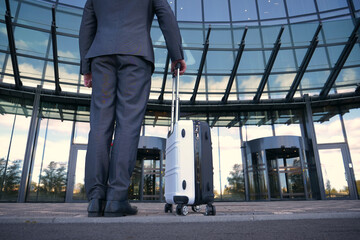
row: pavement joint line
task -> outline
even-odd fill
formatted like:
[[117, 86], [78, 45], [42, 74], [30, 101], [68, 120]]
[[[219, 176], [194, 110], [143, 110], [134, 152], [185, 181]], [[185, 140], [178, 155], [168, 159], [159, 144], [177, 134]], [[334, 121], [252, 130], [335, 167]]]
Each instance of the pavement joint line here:
[[7, 217], [0, 217], [0, 224], [75, 224], [90, 223], [103, 224], [126, 223], [137, 223], [144, 224], [151, 223], [149, 224], [159, 223], [163, 224], [168, 223], [204, 223], [227, 222], [241, 222], [281, 220], [294, 220], [317, 219], [360, 219], [360, 212], [355, 212], [351, 213], [347, 212], [338, 212], [334, 213], [314, 213], [284, 214], [248, 215], [231, 215], [209, 216], [173, 216], [131, 216], [115, 218], [106, 218], [102, 217], [96, 218], [89, 218], [85, 216], [81, 217]]

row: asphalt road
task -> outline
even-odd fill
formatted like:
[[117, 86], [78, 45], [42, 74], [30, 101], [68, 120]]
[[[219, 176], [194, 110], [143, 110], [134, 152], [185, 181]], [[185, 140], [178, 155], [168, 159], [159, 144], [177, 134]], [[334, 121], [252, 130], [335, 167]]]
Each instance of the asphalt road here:
[[56, 239], [63, 240], [80, 239], [78, 240], [104, 239], [108, 240], [117, 239], [184, 239], [188, 240], [195, 239], [204, 239], [208, 240], [217, 239], [323, 239], [329, 240], [336, 239], [344, 240], [349, 239], [353, 240], [360, 239], [360, 219], [319, 219], [315, 220], [281, 220], [259, 221], [229, 222], [187, 223], [164, 223], [160, 224], [156, 223], [71, 223], [60, 224], [44, 223], [24, 223], [0, 224], [0, 240], [54, 240]]

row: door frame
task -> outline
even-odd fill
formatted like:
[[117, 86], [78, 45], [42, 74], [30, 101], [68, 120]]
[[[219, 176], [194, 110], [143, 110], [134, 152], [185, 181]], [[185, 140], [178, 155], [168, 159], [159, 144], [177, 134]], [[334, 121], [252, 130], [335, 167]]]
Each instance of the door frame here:
[[87, 202], [87, 200], [74, 200], [73, 197], [73, 193], [75, 181], [76, 168], [78, 152], [80, 150], [87, 150], [87, 144], [72, 144], [70, 151], [70, 154], [68, 166], [68, 173], [67, 184], [65, 201], [66, 203], [83, 202]]
[[[349, 199], [354, 200], [358, 199], [358, 196], [356, 188], [355, 178], [353, 168], [353, 164], [352, 164], [350, 152], [347, 144], [345, 143], [328, 143], [326, 144], [318, 144], [318, 150], [323, 150], [340, 149], [341, 151], [346, 177], [345, 175], [348, 185], [349, 193], [349, 197], [341, 198], [328, 198], [330, 199], [325, 198], [326, 200], [339, 199]], [[321, 185], [323, 186], [321, 190], [324, 194], [325, 197], [325, 185]], [[321, 163], [320, 165], [320, 170], [322, 171], [321, 167]], [[324, 181], [323, 178], [322, 181]], [[321, 158], [320, 161], [321, 162]]]

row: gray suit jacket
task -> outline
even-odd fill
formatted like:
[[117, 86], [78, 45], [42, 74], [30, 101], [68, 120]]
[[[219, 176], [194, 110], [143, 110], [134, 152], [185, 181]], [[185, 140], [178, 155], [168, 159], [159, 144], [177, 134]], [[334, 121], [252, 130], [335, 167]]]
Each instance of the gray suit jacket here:
[[183, 59], [183, 53], [180, 32], [174, 15], [167, 1], [165, 0], [87, 0], [84, 11], [80, 29], [79, 40], [81, 63], [80, 72], [84, 74], [91, 72], [90, 63], [90, 59], [97, 56], [114, 54], [135, 55], [143, 57], [154, 64], [154, 53], [150, 33], [151, 25], [156, 13], [160, 27], [165, 38], [166, 44], [172, 61]]

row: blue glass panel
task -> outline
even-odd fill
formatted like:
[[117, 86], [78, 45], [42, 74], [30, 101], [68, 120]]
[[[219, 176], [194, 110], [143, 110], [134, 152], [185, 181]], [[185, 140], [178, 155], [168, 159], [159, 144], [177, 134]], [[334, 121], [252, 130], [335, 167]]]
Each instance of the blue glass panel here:
[[46, 33], [19, 27], [16, 27], [14, 31], [15, 40], [15, 44], [17, 49], [17, 53], [21, 53], [33, 55], [43, 57], [45, 57], [49, 39], [50, 35]]
[[65, 37], [66, 36], [57, 35], [57, 36], [58, 56], [60, 60], [78, 63], [80, 62], [79, 46], [77, 38]]
[[260, 15], [260, 19], [264, 19], [277, 18], [286, 17], [286, 15], [283, 1], [281, 0], [258, 0], [259, 9]]
[[360, 0], [352, 0], [356, 11], [360, 9]]
[[[50, 30], [52, 20], [52, 16], [51, 11], [52, 4], [37, 1], [37, 2], [32, 3], [22, 2], [21, 5], [19, 13], [19, 18], [16, 22], [36, 27], [44, 28], [45, 29]], [[12, 14], [16, 13], [14, 12], [16, 11], [12, 10]]]
[[208, 93], [212, 93], [213, 94], [209, 94], [209, 100], [213, 101], [220, 100], [221, 100], [224, 95], [228, 82], [229, 78], [229, 76], [209, 76], [207, 77], [208, 83]]
[[323, 31], [325, 35], [326, 43], [346, 42], [351, 34], [354, 28], [354, 27], [353, 23], [351, 19], [347, 20], [335, 21], [331, 21], [323, 23]]
[[294, 54], [293, 50], [281, 50], [279, 51], [272, 69], [273, 72], [283, 72], [296, 71], [295, 61]]
[[[264, 47], [266, 48], [271, 47], [271, 48], [275, 46], [274, 45], [276, 41], [281, 28], [281, 26], [274, 26], [272, 27], [263, 27], [262, 30], [264, 43]], [[291, 46], [291, 41], [288, 27], [286, 26], [283, 32], [280, 40], [281, 40], [282, 47], [289, 46]]]
[[59, 68], [60, 86], [61, 84], [62, 91], [71, 92], [77, 92], [78, 88], [77, 86], [71, 85], [67, 85], [66, 83], [74, 84], [79, 85], [83, 85], [82, 79], [80, 80], [80, 84], [79, 82], [79, 78], [80, 66], [71, 65], [67, 64], [59, 64]]
[[208, 1], [204, 1], [205, 21], [228, 21], [230, 20], [229, 15], [228, 0], [206, 0]]
[[285, 19], [282, 19], [278, 20], [265, 20], [261, 22], [261, 25], [265, 26], [274, 25], [282, 25], [287, 23], [287, 20]]
[[212, 28], [210, 36], [210, 40], [211, 47], [222, 47], [231, 48], [233, 47], [232, 43], [231, 32], [229, 28], [225, 28], [221, 26], [213, 26], [212, 24]]
[[344, 47], [343, 45], [339, 46], [336, 46], [328, 47], [328, 51], [331, 64], [332, 68], [333, 66], [334, 68], [335, 64], [340, 56], [341, 52], [343, 51]]
[[[185, 23], [180, 23], [179, 26], [181, 30], [180, 30], [183, 42], [183, 47], [201, 47], [202, 49], [205, 39], [204, 34], [206, 34], [207, 32], [208, 27], [206, 27], [205, 32], [203, 30], [202, 25]], [[211, 45], [211, 40], [210, 43]]]
[[[289, 90], [294, 79], [296, 74], [294, 73], [292, 74], [271, 74], [269, 77], [268, 82], [268, 86], [270, 90], [271, 91]], [[283, 98], [286, 96], [287, 92], [288, 91], [284, 92], [270, 93], [271, 98]], [[267, 89], [269, 89], [268, 88], [264, 88]]]
[[153, 45], [158, 45], [165, 46], [165, 40], [160, 28], [157, 21], [155, 20], [154, 19], [151, 29], [151, 36]]
[[164, 71], [166, 59], [167, 57], [167, 49], [165, 48], [154, 48], [155, 60], [155, 71]]
[[255, 20], [259, 19], [257, 17], [256, 5], [254, 0], [241, 0], [243, 1], [235, 0], [231, 0], [231, 6], [232, 20], [234, 21]]
[[71, 0], [59, 0], [59, 3], [62, 3], [78, 7], [82, 7], [83, 8], [85, 4], [86, 0], [75, 0], [77, 1]]
[[170, 6], [173, 11], [174, 12], [175, 12], [174, 8], [175, 10], [175, 0], [167, 0]]
[[239, 92], [250, 92], [252, 93], [251, 96], [254, 97], [262, 77], [262, 75], [251, 75], [247, 76], [238, 76], [237, 79]]
[[[330, 71], [319, 71], [315, 72], [307, 72], [305, 73], [301, 82], [302, 93], [304, 94], [308, 93], [310, 95], [318, 95], [323, 87], [330, 73]], [[310, 88], [317, 88], [317, 90], [313, 90]], [[297, 92], [301, 91], [299, 90], [299, 88]]]
[[57, 8], [56, 15], [56, 19], [57, 31], [62, 32], [73, 34], [78, 34], [80, 27], [82, 15], [82, 10], [63, 6], [58, 6]]
[[306, 16], [302, 17], [298, 17], [290, 18], [290, 23], [294, 23], [303, 22], [313, 21], [317, 20], [318, 16], [314, 14], [315, 15]]
[[[233, 32], [235, 48], [238, 48], [238, 44], [240, 44], [244, 31], [244, 30], [243, 26], [242, 28], [236, 27], [237, 28], [233, 28]], [[247, 37], [246, 39], [245, 37], [245, 45], [246, 43]]]
[[[188, 73], [192, 73], [197, 74], [198, 72], [199, 67], [202, 55], [203, 50], [184, 50], [184, 55], [187, 66], [187, 68], [186, 72]], [[205, 72], [205, 69], [202, 71]]]
[[348, 14], [350, 18], [350, 13], [349, 9], [344, 9], [342, 10], [336, 11], [320, 14], [320, 18], [322, 19], [324, 18], [328, 18], [336, 16], [345, 15], [343, 14]]
[[360, 83], [360, 67], [356, 67], [358, 68], [350, 68], [342, 69], [337, 79], [336, 80], [336, 85], [338, 86], [341, 85], [350, 84], [350, 86], [339, 88], [337, 87], [337, 91], [340, 92], [345, 92], [343, 91], [349, 92], [351, 91], [352, 92], [356, 89], [357, 85], [355, 85]]
[[234, 60], [233, 52], [231, 51], [213, 51], [209, 50], [207, 56], [206, 63], [207, 61], [207, 72], [210, 73], [219, 73], [230, 74], [233, 66]]
[[177, 0], [177, 19], [180, 21], [202, 21], [201, 1], [202, 0]]
[[347, 1], [348, 0], [316, 0], [319, 8], [319, 11], [324, 11], [334, 9], [346, 7], [348, 6]]
[[[44, 67], [44, 61], [30, 58], [20, 57], [18, 55], [18, 60], [19, 66], [20, 76], [23, 77], [25, 76], [33, 78], [37, 78], [39, 80], [29, 80], [31, 79], [22, 78], [23, 85], [28, 86], [35, 87], [39, 84], [40, 84]], [[10, 65], [8, 64], [7, 68]]]
[[329, 64], [324, 47], [317, 47], [311, 59], [307, 69], [315, 69], [324, 68], [328, 68], [330, 67]]
[[246, 46], [245, 49], [248, 48], [260, 48], [262, 47], [261, 43], [260, 32], [258, 27], [249, 27], [248, 30], [245, 41]]
[[9, 49], [8, 48], [8, 41], [6, 25], [4, 23], [0, 23], [0, 49], [5, 50]]
[[315, 0], [300, 0], [302, 1], [294, 0], [286, 0], [289, 16], [293, 16], [305, 14], [312, 13], [316, 12], [314, 1]]
[[238, 73], [260, 73], [264, 72], [265, 67], [264, 66], [264, 60], [262, 51], [244, 51], [238, 68]]
[[[315, 33], [318, 26], [318, 23], [304, 23], [302, 24], [294, 24], [290, 26], [293, 40], [295, 46], [309, 46], [310, 42], [312, 39]], [[317, 36], [321, 37], [321, 33]]]
[[360, 48], [359, 44], [355, 44], [344, 66], [347, 66], [356, 65], [360, 64]]

